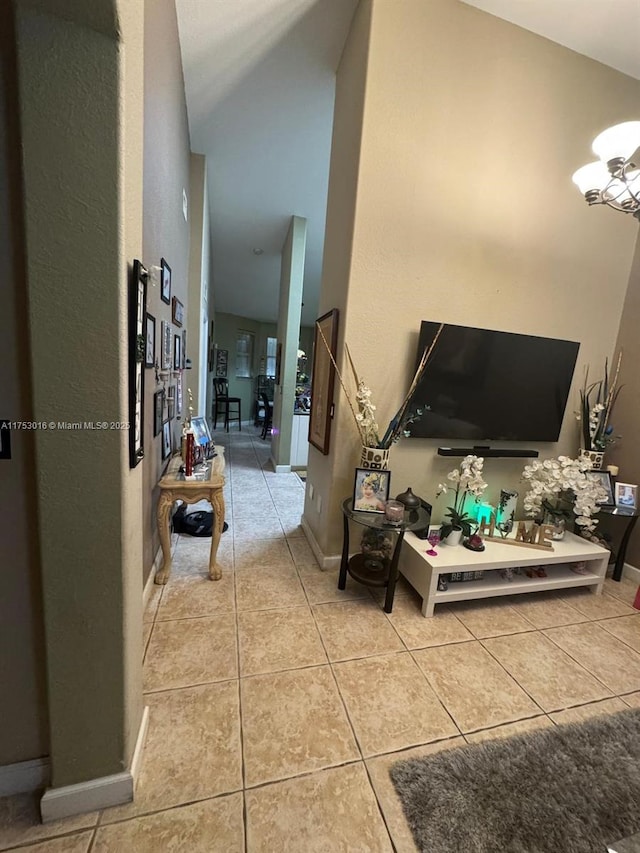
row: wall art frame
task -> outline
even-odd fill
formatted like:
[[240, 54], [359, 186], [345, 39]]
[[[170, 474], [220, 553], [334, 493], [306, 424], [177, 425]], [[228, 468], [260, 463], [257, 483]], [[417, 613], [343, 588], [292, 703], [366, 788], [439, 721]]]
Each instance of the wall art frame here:
[[167, 419], [162, 426], [162, 459], [165, 460], [171, 455], [172, 444], [171, 443], [171, 432], [170, 423]]
[[129, 290], [129, 457], [130, 468], [135, 468], [144, 456], [143, 438], [144, 434], [144, 378], [146, 318], [146, 287], [148, 272], [141, 262], [135, 258]]
[[173, 344], [173, 368], [175, 372], [181, 369], [181, 335], [174, 335]]
[[167, 304], [171, 304], [171, 269], [165, 259], [161, 257], [161, 300]]
[[309, 430], [309, 442], [324, 455], [329, 454], [331, 423], [334, 407], [333, 402], [335, 371], [331, 358], [335, 359], [337, 349], [339, 309], [333, 309], [316, 320], [315, 329], [311, 391], [311, 406]]
[[225, 378], [227, 377], [228, 363], [228, 350], [224, 349], [216, 349], [216, 377]]
[[161, 431], [163, 422], [165, 399], [165, 392], [163, 388], [154, 393], [154, 430], [153, 434], [155, 438]]
[[156, 358], [156, 347], [155, 343], [156, 339], [156, 320], [151, 314], [147, 313], [146, 316], [146, 333], [145, 338], [146, 342], [145, 347], [145, 367], [154, 367]]
[[182, 302], [174, 296], [172, 299], [172, 320], [175, 325], [182, 327], [184, 320], [184, 306]]
[[171, 325], [168, 321], [162, 320], [161, 323], [161, 366], [160, 364], [162, 370], [168, 370], [171, 368], [172, 350], [172, 330]]

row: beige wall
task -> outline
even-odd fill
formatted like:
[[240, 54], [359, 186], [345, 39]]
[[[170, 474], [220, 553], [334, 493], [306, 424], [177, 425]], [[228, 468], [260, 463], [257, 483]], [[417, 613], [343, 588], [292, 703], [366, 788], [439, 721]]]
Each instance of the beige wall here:
[[[341, 307], [341, 326], [358, 368], [372, 388], [380, 423], [386, 425], [400, 402], [412, 375], [421, 318], [581, 341], [574, 386], [558, 445], [538, 445], [541, 455], [577, 452], [578, 426], [572, 416], [585, 364], [601, 364], [613, 351], [629, 276], [638, 223], [603, 208], [589, 209], [571, 182], [571, 173], [589, 157], [589, 144], [599, 129], [637, 114], [640, 83], [553, 43], [465, 5], [444, 0], [366, 0], [360, 6], [339, 72], [333, 149], [321, 308]], [[351, 490], [359, 442], [343, 399], [339, 394], [335, 441], [328, 461], [311, 450], [309, 476], [329, 510], [327, 523], [321, 523], [309, 504], [304, 512], [326, 554], [338, 553], [341, 539], [339, 503]], [[434, 453], [439, 442], [412, 438], [391, 449], [392, 494], [410, 486], [425, 499], [434, 500], [437, 484], [453, 465]], [[490, 500], [503, 486], [517, 487], [523, 464], [510, 460], [490, 460], [486, 466]], [[354, 236], [350, 254], [346, 232], [331, 225], [342, 221], [345, 208], [355, 208]], [[365, 86], [362, 77], [366, 34], [365, 15], [373, 10]], [[365, 88], [363, 122], [356, 124]], [[437, 504], [435, 519], [445, 508]]]
[[[187, 354], [191, 361], [191, 370], [185, 374], [185, 385], [192, 389], [193, 401], [193, 416], [206, 415], [206, 389], [208, 325], [209, 312], [208, 301], [208, 272], [209, 236], [205, 205], [208, 201], [206, 190], [206, 161], [204, 156], [199, 154], [190, 154], [189, 230], [190, 234], [189, 249], [189, 306], [187, 330], [188, 334]], [[201, 370], [204, 376], [200, 382]]]
[[[172, 271], [171, 295], [183, 302], [189, 323], [192, 318], [188, 290], [189, 262], [189, 225], [183, 217], [182, 192], [190, 193], [190, 147], [175, 6], [173, 0], [153, 0], [145, 4], [144, 121], [144, 185], [143, 262], [147, 267], [159, 265], [164, 257]], [[156, 383], [154, 370], [147, 368], [145, 372], [145, 436], [144, 483], [144, 576], [146, 580], [159, 546], [155, 519], [158, 491], [155, 487], [166, 465], [161, 456], [162, 433], [153, 437], [154, 391], [176, 384], [176, 375]], [[156, 319], [156, 354], [160, 358], [161, 320], [172, 321], [172, 308], [161, 300], [159, 287], [149, 286], [147, 290], [147, 309]], [[183, 422], [175, 418], [172, 422], [173, 448], [178, 449]], [[187, 388], [191, 381], [191, 374], [183, 374], [183, 410], [186, 414]], [[173, 325], [172, 334], [182, 334], [182, 328]], [[193, 350], [188, 339], [188, 348], [193, 359]]]
[[[42, 602], [37, 537], [38, 520], [35, 504], [34, 436], [32, 432], [15, 430], [12, 434], [12, 460], [0, 460], [0, 570], [3, 593], [0, 597], [0, 675], [2, 714], [0, 730], [0, 766], [48, 755], [47, 704], [46, 699]], [[3, 291], [4, 308], [0, 314], [0, 387], [2, 391], [2, 419], [32, 421], [24, 251], [24, 242], [14, 29], [10, 4], [0, 4], [0, 220], [0, 244], [6, 249], [0, 253], [0, 278], [5, 284]]]

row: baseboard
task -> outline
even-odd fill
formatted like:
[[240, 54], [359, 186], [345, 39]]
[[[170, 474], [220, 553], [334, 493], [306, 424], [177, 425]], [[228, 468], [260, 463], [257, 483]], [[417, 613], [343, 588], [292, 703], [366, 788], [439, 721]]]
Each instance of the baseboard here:
[[329, 556], [325, 556], [318, 543], [308, 523], [303, 515], [301, 519], [301, 526], [315, 557], [323, 571], [331, 570], [339, 567], [341, 562], [341, 555]]
[[162, 550], [160, 546], [156, 554], [149, 574], [145, 583], [143, 591], [142, 612], [144, 613], [154, 590], [155, 584], [154, 582], [156, 573], [160, 567], [163, 559]]
[[47, 823], [52, 821], [128, 803], [133, 801], [135, 785], [138, 776], [149, 720], [149, 708], [144, 707], [130, 769], [124, 772], [85, 781], [81, 783], [55, 788], [48, 788], [41, 799], [40, 806], [42, 822]]
[[290, 473], [291, 471], [291, 465], [275, 465], [274, 463], [275, 472], [278, 473]]
[[623, 578], [636, 582], [640, 585], [640, 569], [637, 568], [627, 563], [624, 563], [622, 575]]
[[20, 762], [9, 765], [0, 766], [0, 798], [33, 791], [46, 787], [50, 780], [50, 765], [48, 757]]

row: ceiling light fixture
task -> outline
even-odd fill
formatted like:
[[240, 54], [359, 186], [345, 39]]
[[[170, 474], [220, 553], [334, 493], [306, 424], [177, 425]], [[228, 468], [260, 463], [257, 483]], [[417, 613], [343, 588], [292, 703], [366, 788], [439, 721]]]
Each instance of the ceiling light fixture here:
[[577, 170], [571, 178], [584, 195], [588, 205], [605, 204], [616, 210], [631, 214], [640, 221], [640, 121], [630, 121], [613, 126], [599, 134], [593, 141], [592, 150], [600, 159]]

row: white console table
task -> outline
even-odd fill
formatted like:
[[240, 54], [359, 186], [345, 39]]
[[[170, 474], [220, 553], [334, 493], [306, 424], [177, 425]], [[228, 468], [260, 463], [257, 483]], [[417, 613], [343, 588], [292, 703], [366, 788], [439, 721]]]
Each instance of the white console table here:
[[[553, 552], [505, 544], [496, 540], [485, 540], [485, 551], [474, 552], [461, 545], [451, 546], [440, 544], [436, 547], [437, 556], [429, 556], [426, 552], [432, 548], [428, 541], [420, 539], [413, 533], [406, 532], [399, 560], [399, 571], [423, 598], [422, 613], [425, 617], [433, 616], [434, 606], [440, 603], [584, 586], [589, 587], [599, 595], [602, 591], [610, 555], [609, 551], [567, 531], [563, 540], [553, 542]], [[449, 583], [448, 590], [437, 590], [439, 575], [450, 572], [485, 571], [485, 576], [480, 580]], [[528, 577], [517, 573], [510, 582], [492, 570], [523, 567], [543, 565], [548, 577]], [[586, 574], [579, 574], [571, 570], [570, 565], [580, 561], [587, 561]]]

